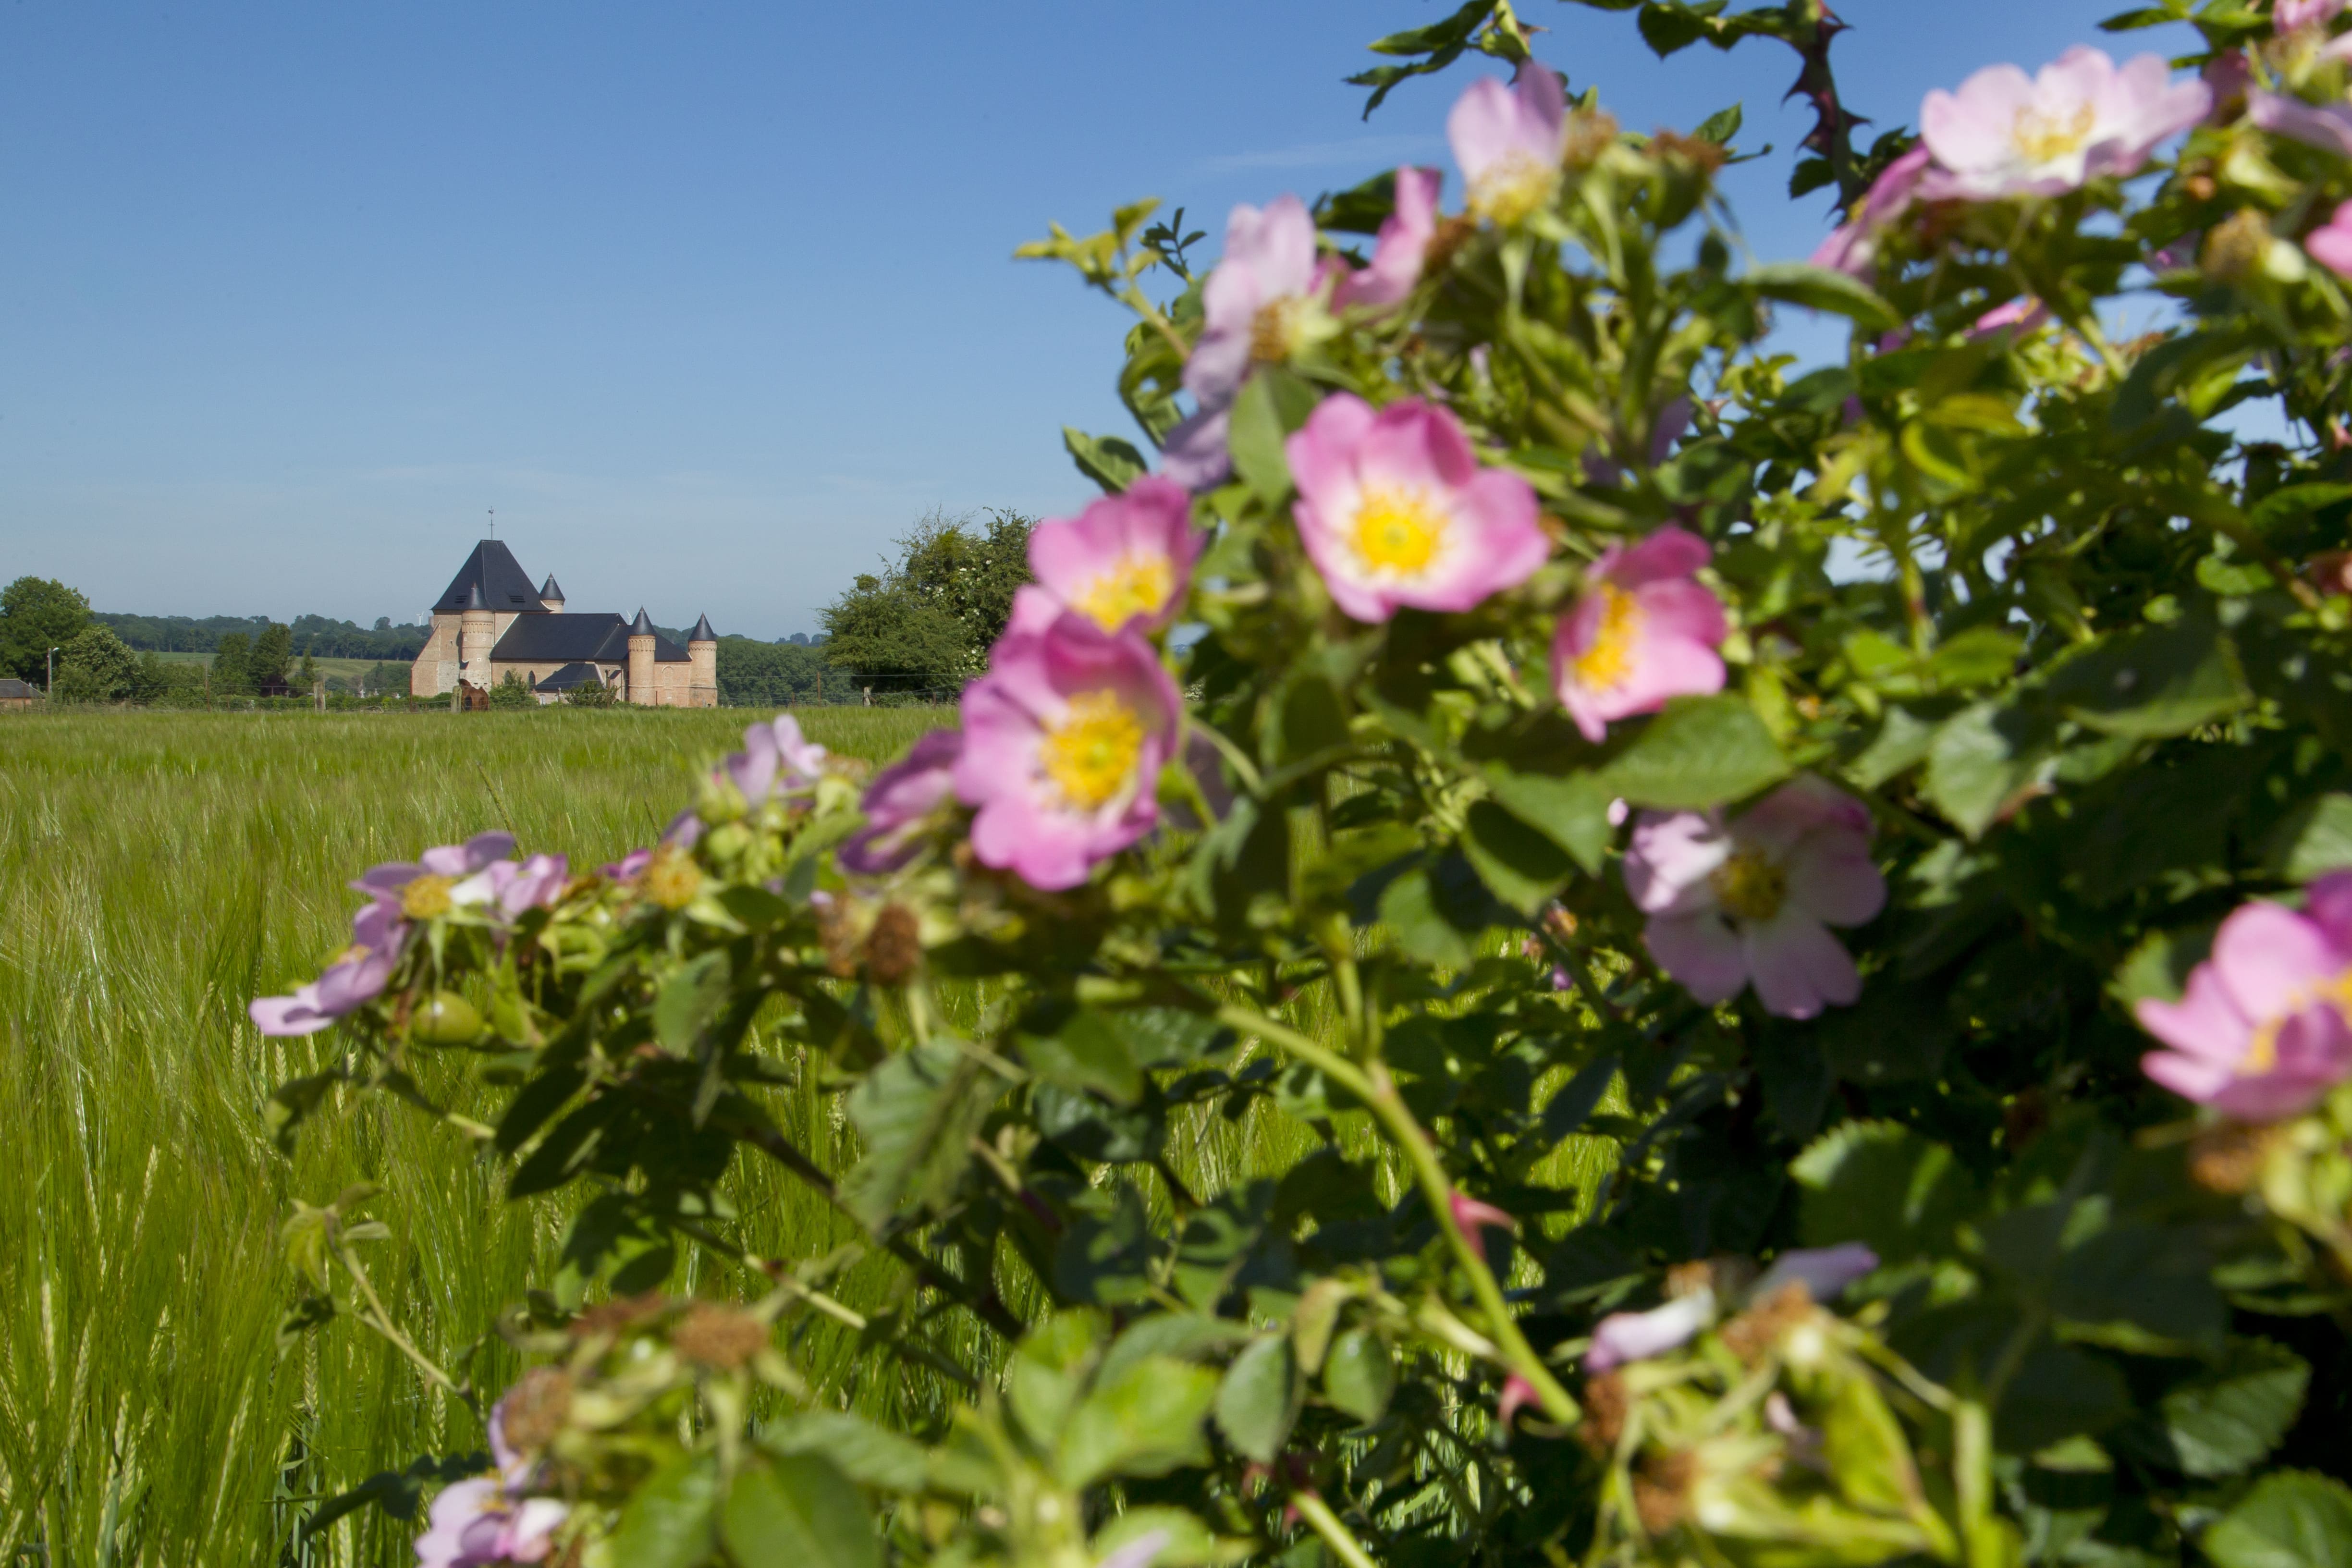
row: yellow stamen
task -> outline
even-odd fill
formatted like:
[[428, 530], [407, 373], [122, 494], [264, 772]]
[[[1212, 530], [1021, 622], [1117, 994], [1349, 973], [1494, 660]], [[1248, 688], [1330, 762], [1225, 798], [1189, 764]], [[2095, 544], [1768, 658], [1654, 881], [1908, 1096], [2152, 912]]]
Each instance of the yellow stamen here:
[[657, 905], [676, 911], [692, 903], [702, 889], [703, 875], [689, 855], [666, 843], [656, 848], [643, 874], [643, 886], [647, 896]]
[[1173, 587], [1173, 571], [1167, 555], [1158, 553], [1122, 554], [1110, 568], [1089, 584], [1075, 601], [1073, 606], [1108, 630], [1116, 631], [1134, 616], [1154, 614], [1165, 604]]
[[1253, 319], [1251, 336], [1251, 357], [1255, 363], [1278, 363], [1286, 362], [1296, 351], [1303, 329], [1307, 301], [1297, 295], [1282, 295], [1262, 305]]
[[2071, 114], [2060, 118], [2026, 106], [2015, 110], [2011, 138], [2020, 152], [2030, 163], [2046, 163], [2079, 150], [2088, 140], [2095, 125], [2095, 109], [2088, 102], [2078, 105]]
[[1601, 602], [1601, 616], [1589, 647], [1570, 661], [1578, 683], [1588, 688], [1608, 689], [1619, 685], [1632, 668], [1633, 645], [1641, 626], [1642, 613], [1635, 598], [1604, 581], [1591, 590]]
[[1366, 568], [1371, 572], [1402, 577], [1415, 576], [1426, 569], [1443, 543], [1450, 517], [1425, 491], [1414, 487], [1369, 485], [1360, 495], [1353, 521], [1353, 548]]
[[1466, 201], [1471, 215], [1505, 226], [1517, 226], [1550, 203], [1561, 179], [1559, 167], [1522, 151], [1509, 154], [1487, 169], [1472, 184]]
[[1046, 733], [1040, 753], [1044, 771], [1068, 805], [1087, 813], [1104, 808], [1129, 788], [1139, 762], [1146, 730], [1139, 715], [1115, 693], [1098, 690], [1081, 693], [1072, 699], [1065, 719]]
[[402, 910], [404, 916], [412, 920], [427, 920], [446, 914], [452, 907], [451, 890], [455, 879], [435, 874], [423, 874], [404, 884], [402, 892]]
[[1750, 922], [1771, 920], [1786, 900], [1787, 876], [1784, 868], [1758, 849], [1743, 849], [1735, 852], [1710, 875], [1710, 882], [1723, 909], [1735, 917]]

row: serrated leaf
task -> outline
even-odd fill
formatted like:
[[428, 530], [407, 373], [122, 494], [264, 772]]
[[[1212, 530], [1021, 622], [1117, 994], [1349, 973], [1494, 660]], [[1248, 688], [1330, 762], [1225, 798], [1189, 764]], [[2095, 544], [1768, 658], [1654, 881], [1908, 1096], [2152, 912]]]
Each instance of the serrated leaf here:
[[1589, 875], [1600, 873], [1613, 829], [1607, 817], [1612, 796], [1605, 784], [1594, 773], [1581, 773], [1558, 777], [1491, 766], [1486, 774], [1496, 798], [1517, 817], [1540, 829], [1555, 843], [1569, 852]]
[[609, 1544], [613, 1561], [639, 1568], [700, 1568], [715, 1547], [715, 1516], [719, 1488], [715, 1462], [709, 1456], [686, 1453], [674, 1456], [636, 1489], [624, 1511]]
[[1634, 805], [1664, 809], [1703, 809], [1748, 796], [1786, 777], [1790, 770], [1769, 730], [1743, 699], [1728, 693], [1675, 700], [1648, 722], [1630, 746], [1593, 775], [1597, 787]]
[[1334, 1407], [1367, 1426], [1380, 1419], [1385, 1412], [1396, 1386], [1392, 1354], [1384, 1341], [1370, 1330], [1359, 1328], [1341, 1333], [1331, 1345], [1322, 1373], [1325, 1395]]
[[2070, 717], [2105, 734], [2137, 739], [2158, 739], [2180, 735], [2243, 710], [2252, 700], [2234, 648], [2210, 618], [2189, 615], [2171, 626], [2139, 627], [2108, 637], [2053, 665], [2044, 689], [2045, 696]]
[[1743, 125], [1743, 105], [1736, 103], [1709, 116], [1699, 123], [1693, 133], [1696, 138], [1727, 146]]
[[950, 1200], [971, 1158], [969, 1145], [1001, 1090], [1001, 1081], [984, 1073], [950, 1041], [934, 1040], [889, 1058], [875, 1068], [848, 1098], [847, 1112], [865, 1141], [866, 1153], [842, 1182], [844, 1206], [870, 1229], [878, 1230], [903, 1206], [934, 1209]]
[[2307, 1363], [2290, 1351], [2261, 1340], [2238, 1340], [2231, 1342], [2221, 1362], [2168, 1390], [2154, 1408], [2116, 1436], [2118, 1444], [2142, 1458], [2193, 1477], [2210, 1479], [2239, 1474], [2257, 1465], [2283, 1438], [2299, 1413], [2311, 1372]]
[[2265, 845], [2265, 867], [2287, 880], [2305, 884], [2328, 872], [2352, 866], [2352, 795], [2332, 792], [2304, 802], [2273, 830]]
[[1816, 1140], [1791, 1163], [1790, 1172], [1804, 1191], [1800, 1206], [1800, 1231], [1809, 1247], [1860, 1241], [1870, 1247], [1886, 1265], [1935, 1250], [1975, 1205], [1974, 1183], [1947, 1148], [1893, 1122], [1846, 1122]]
[[1971, 838], [1979, 837], [1993, 823], [2047, 784], [2055, 765], [2055, 737], [2045, 718], [2011, 704], [1987, 701], [1961, 710], [1938, 728], [1928, 748], [1924, 793], [1941, 813]]
[[1236, 1356], [1219, 1386], [1214, 1407], [1218, 1426], [1234, 1450], [1261, 1463], [1271, 1464], [1286, 1442], [1301, 1406], [1303, 1384], [1290, 1336], [1273, 1333], [1255, 1341]]
[[2221, 1520], [2206, 1531], [2199, 1544], [2218, 1568], [2352, 1568], [2352, 1489], [2331, 1479], [2304, 1472], [2284, 1472], [2263, 1477]]
[[1201, 1428], [1217, 1395], [1220, 1379], [1213, 1371], [1166, 1357], [1145, 1357], [1097, 1385], [1078, 1405], [1058, 1436], [1055, 1468], [1061, 1484], [1076, 1489], [1113, 1475], [1155, 1477], [1182, 1466], [1206, 1463], [1210, 1455]]
[[720, 1529], [730, 1561], [740, 1568], [880, 1568], [879, 1539], [853, 1484], [838, 1467], [819, 1455], [782, 1455], [746, 1467], [736, 1475], [720, 1515]]
[[1574, 868], [1567, 854], [1550, 838], [1492, 800], [1473, 803], [1466, 815], [1461, 848], [1488, 887], [1502, 902], [1530, 918], [1566, 884]]
[[1150, 471], [1149, 459], [1132, 444], [1118, 437], [1095, 437], [1067, 426], [1063, 427], [1064, 445], [1080, 471], [1109, 495], [1122, 493], [1133, 480]]
[[1284, 447], [1286, 438], [1303, 425], [1319, 399], [1312, 385], [1279, 367], [1265, 367], [1252, 374], [1234, 401], [1229, 424], [1228, 448], [1235, 472], [1267, 508], [1276, 510], [1287, 501], [1293, 487]]

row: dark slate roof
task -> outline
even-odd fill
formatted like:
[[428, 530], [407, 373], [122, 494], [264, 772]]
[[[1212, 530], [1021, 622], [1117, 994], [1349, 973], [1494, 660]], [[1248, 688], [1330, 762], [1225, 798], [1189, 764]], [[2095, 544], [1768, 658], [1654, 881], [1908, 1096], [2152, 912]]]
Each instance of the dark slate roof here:
[[543, 601], [562, 602], [565, 596], [551, 573], [539, 590], [538, 596]]
[[459, 611], [467, 607], [470, 589], [479, 588], [487, 607], [499, 612], [540, 611], [542, 606], [525, 573], [505, 543], [494, 539], [481, 540], [434, 606], [436, 611]]
[[717, 635], [710, 626], [706, 614], [699, 616], [695, 626], [688, 634], [688, 644], [698, 642], [716, 642]]
[[656, 630], [642, 605], [635, 621], [629, 627], [630, 636], [656, 635]]
[[[625, 664], [632, 627], [616, 615], [609, 613], [541, 613], [519, 616], [493, 647], [491, 657], [495, 661], [591, 661], [606, 664]], [[668, 639], [655, 633], [656, 662], [687, 662], [690, 656]]]
[[602, 678], [594, 665], [585, 662], [566, 663], [536, 684], [534, 689], [550, 692], [569, 691], [584, 686], [602, 685]]
[[12, 679], [0, 679], [0, 700], [19, 700], [34, 698], [40, 695], [38, 689], [24, 680]]

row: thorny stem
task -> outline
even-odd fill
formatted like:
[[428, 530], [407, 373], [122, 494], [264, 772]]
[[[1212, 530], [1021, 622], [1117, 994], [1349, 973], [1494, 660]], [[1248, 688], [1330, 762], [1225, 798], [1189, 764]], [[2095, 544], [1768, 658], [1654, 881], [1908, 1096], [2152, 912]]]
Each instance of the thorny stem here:
[[1379, 1568], [1375, 1561], [1316, 1490], [1301, 1489], [1291, 1494], [1291, 1503], [1301, 1517], [1347, 1568]]
[[1235, 1003], [1220, 1006], [1215, 1016], [1229, 1026], [1261, 1037], [1328, 1076], [1361, 1100], [1401, 1149], [1487, 1321], [1486, 1326], [1506, 1365], [1533, 1389], [1548, 1415], [1562, 1425], [1573, 1424], [1581, 1416], [1579, 1406], [1527, 1341], [1507, 1302], [1477, 1238], [1465, 1233], [1453, 1215], [1454, 1189], [1430, 1138], [1403, 1102], [1383, 1063], [1375, 1061], [1365, 1068], [1301, 1033]]

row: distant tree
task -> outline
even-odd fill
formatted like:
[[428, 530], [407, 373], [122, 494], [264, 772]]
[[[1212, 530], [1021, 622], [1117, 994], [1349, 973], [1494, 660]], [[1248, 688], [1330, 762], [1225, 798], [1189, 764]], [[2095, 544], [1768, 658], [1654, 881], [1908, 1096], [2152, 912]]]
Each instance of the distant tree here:
[[[301, 692], [308, 693], [312, 690], [318, 679], [317, 666], [310, 647], [307, 646], [301, 660], [299, 683]], [[315, 646], [315, 637], [310, 641]]]
[[490, 702], [494, 708], [533, 708], [539, 705], [536, 697], [519, 671], [509, 669], [490, 692]]
[[989, 649], [1003, 630], [1016, 590], [1031, 580], [1026, 559], [1027, 538], [1034, 521], [1015, 512], [996, 510], [983, 522], [970, 515], [955, 519], [935, 510], [898, 541], [898, 555], [880, 574], [864, 574], [821, 615], [826, 630], [823, 654], [831, 666], [850, 672], [857, 685], [874, 688], [877, 696], [956, 684], [985, 668]]
[[290, 629], [282, 624], [271, 623], [254, 638], [248, 657], [247, 676], [253, 690], [265, 694], [280, 694], [289, 684], [288, 674], [292, 657], [292, 638]]
[[219, 637], [211, 668], [210, 689], [217, 697], [250, 694], [254, 689], [249, 665], [249, 641], [244, 633], [230, 632]]
[[91, 625], [66, 643], [59, 656], [54, 695], [59, 701], [90, 703], [110, 702], [129, 699], [140, 668], [137, 657], [110, 627]]
[[0, 674], [37, 681], [45, 679], [48, 649], [66, 646], [89, 624], [91, 617], [88, 601], [81, 594], [59, 582], [27, 576], [20, 577], [0, 591]]
[[386, 632], [391, 630], [393, 624], [388, 616], [379, 616], [374, 623], [373, 629], [378, 632]]
[[856, 687], [846, 672], [830, 668], [820, 654], [803, 644], [761, 642], [740, 637], [720, 637], [717, 650], [717, 679], [721, 701], [728, 706], [786, 706], [855, 700]]
[[362, 683], [366, 693], [370, 695], [394, 694], [405, 696], [409, 688], [412, 672], [411, 666], [384, 662], [374, 665], [366, 674]]

